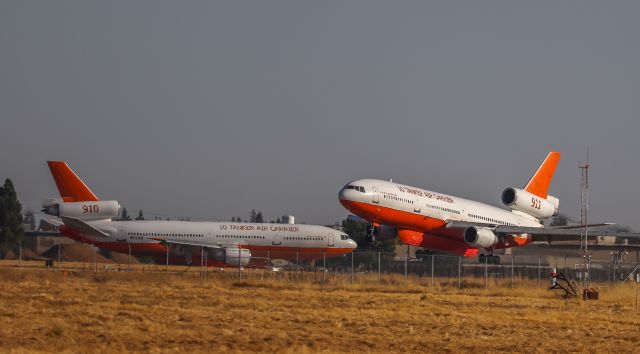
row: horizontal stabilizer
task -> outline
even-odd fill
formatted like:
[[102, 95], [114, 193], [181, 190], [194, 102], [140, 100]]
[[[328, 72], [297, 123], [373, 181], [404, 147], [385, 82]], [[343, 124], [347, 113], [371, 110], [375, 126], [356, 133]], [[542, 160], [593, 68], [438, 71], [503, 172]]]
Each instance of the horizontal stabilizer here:
[[92, 226], [81, 220], [72, 217], [62, 216], [61, 218], [65, 226], [75, 231], [77, 231], [87, 235], [99, 237], [110, 237], [110, 235]]

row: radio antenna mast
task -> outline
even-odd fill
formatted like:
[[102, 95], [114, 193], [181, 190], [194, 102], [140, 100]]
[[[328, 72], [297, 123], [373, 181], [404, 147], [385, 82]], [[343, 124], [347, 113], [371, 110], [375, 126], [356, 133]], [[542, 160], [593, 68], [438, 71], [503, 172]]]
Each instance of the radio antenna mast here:
[[579, 168], [581, 176], [581, 232], [580, 248], [582, 257], [582, 272], [585, 288], [589, 288], [590, 276], [590, 258], [588, 251], [588, 216], [589, 194], [589, 190], [588, 175], [590, 166], [589, 161], [589, 150], [587, 146], [587, 159], [585, 164], [579, 164]]

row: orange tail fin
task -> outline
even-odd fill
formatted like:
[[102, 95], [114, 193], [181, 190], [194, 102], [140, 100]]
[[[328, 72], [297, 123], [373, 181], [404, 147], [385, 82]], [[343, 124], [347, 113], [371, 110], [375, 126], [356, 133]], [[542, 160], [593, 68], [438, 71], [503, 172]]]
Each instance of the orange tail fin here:
[[548, 195], [548, 190], [561, 156], [559, 152], [552, 151], [534, 174], [524, 188], [528, 192], [540, 197], [546, 199]]
[[50, 169], [60, 194], [64, 202], [95, 201], [99, 200], [77, 175], [72, 171], [64, 161], [48, 161], [47, 163]]

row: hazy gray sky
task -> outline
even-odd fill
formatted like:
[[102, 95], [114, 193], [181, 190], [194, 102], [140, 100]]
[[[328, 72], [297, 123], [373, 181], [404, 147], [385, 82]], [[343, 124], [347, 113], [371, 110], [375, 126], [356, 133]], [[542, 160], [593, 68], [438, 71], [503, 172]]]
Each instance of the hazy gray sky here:
[[591, 221], [614, 221], [640, 229], [638, 178], [640, 174], [640, 1], [93, 1], [4, 1], [0, 2], [0, 178], [13, 178], [24, 206], [38, 209], [42, 199], [58, 195], [45, 161], [49, 159], [66, 160], [100, 198], [117, 199], [133, 213], [142, 208], [147, 215], [185, 216], [218, 220], [237, 215], [246, 218], [251, 208], [262, 210], [270, 220], [289, 212], [308, 223], [331, 223], [347, 215], [336, 199], [339, 188], [350, 180], [367, 177], [387, 179], [496, 204], [503, 187], [522, 186], [551, 148], [564, 154], [550, 192], [560, 198], [562, 212], [579, 216], [579, 187], [578, 160], [584, 159], [587, 144], [591, 153]]

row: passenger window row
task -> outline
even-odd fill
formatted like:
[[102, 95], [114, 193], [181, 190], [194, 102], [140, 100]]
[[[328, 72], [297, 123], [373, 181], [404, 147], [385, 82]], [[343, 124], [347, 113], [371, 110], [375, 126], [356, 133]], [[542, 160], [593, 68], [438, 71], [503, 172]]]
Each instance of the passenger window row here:
[[318, 240], [322, 240], [322, 237], [316, 236], [299, 237], [287, 236], [289, 237], [284, 237], [285, 240], [301, 240], [305, 241]]
[[427, 208], [428, 207], [435, 209], [452, 213], [459, 214], [460, 214], [460, 211], [443, 207], [427, 204]]
[[517, 225], [499, 220], [474, 214], [469, 214], [469, 216], [485, 221], [490, 222], [496, 224], [511, 226], [517, 226]]
[[218, 235], [219, 238], [229, 238], [248, 239], [265, 239], [265, 236], [246, 235], [241, 236], [239, 235]]
[[155, 233], [133, 232], [128, 232], [126, 233], [130, 236], [144, 236], [173, 237], [204, 237], [204, 235], [202, 234], [189, 234], [175, 233], [177, 234], [172, 233], [168, 234], [164, 233]]
[[384, 198], [385, 198], [399, 201], [411, 204], [414, 204], [415, 202], [415, 201], [408, 199], [398, 197], [390, 195], [386, 195], [385, 193]]

